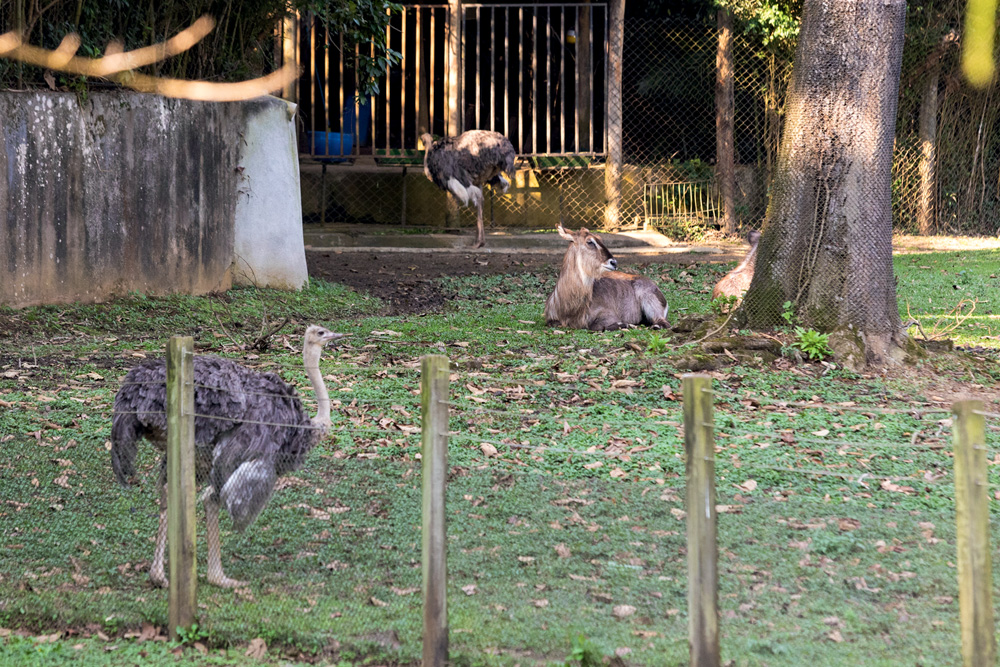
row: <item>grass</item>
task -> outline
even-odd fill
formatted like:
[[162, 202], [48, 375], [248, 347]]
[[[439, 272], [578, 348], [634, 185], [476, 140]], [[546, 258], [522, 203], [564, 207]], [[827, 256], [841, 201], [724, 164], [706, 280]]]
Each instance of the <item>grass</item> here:
[[[420, 589], [419, 357], [441, 351], [452, 359], [448, 510], [450, 652], [455, 665], [580, 665], [618, 655], [629, 665], [687, 664], [683, 436], [677, 361], [685, 350], [680, 336], [640, 329], [599, 334], [548, 329], [539, 308], [555, 277], [548, 273], [442, 280], [452, 299], [445, 313], [381, 318], [377, 301], [319, 281], [299, 295], [236, 289], [221, 297], [123, 298], [102, 306], [64, 306], [0, 312], [6, 331], [0, 365], [0, 664], [245, 664], [251, 640], [267, 641], [266, 664], [302, 659], [329, 665], [420, 663]], [[898, 378], [858, 374], [818, 364], [732, 364], [714, 372], [723, 659], [737, 665], [958, 664], [959, 646], [948, 404], [917, 378], [954, 376], [995, 385], [1000, 375], [987, 350], [998, 345], [996, 250], [897, 257], [901, 304], [926, 325], [967, 296], [980, 300], [975, 313], [950, 333], [960, 344], [986, 349], [984, 361], [946, 355]], [[195, 335], [198, 351], [233, 356], [306, 387], [297, 350], [302, 324], [342, 313], [334, 327], [353, 335], [321, 363], [333, 398], [336, 430], [283, 485], [249, 532], [235, 534], [224, 519], [223, 559], [228, 575], [253, 582], [232, 592], [204, 585], [199, 589], [199, 651], [142, 636], [148, 625], [160, 639], [166, 623], [166, 592], [149, 586], [147, 574], [156, 522], [154, 453], [141, 449], [139, 486], [119, 489], [108, 465], [109, 412], [118, 380], [139, 358], [160, 353], [169, 334]], [[644, 268], [668, 292], [673, 314], [708, 314], [708, 294], [721, 266]], [[292, 320], [268, 350], [249, 352], [238, 346], [256, 337], [266, 310], [269, 321]], [[204, 577], [204, 533], [199, 519], [199, 557]]]

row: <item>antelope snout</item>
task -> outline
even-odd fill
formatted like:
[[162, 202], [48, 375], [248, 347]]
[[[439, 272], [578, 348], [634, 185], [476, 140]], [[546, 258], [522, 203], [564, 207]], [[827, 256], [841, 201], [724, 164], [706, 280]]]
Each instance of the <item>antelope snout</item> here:
[[602, 265], [605, 270], [613, 271], [617, 269], [617, 260], [613, 258], [610, 258]]

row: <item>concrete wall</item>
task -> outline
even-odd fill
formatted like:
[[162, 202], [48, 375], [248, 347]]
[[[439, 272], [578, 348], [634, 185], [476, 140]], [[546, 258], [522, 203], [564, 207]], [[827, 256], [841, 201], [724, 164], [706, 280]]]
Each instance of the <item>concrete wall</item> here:
[[[246, 188], [247, 173], [240, 161], [255, 142], [246, 142], [248, 120], [279, 107], [288, 124], [286, 104], [275, 100], [241, 104], [198, 103], [127, 92], [91, 93], [82, 102], [72, 93], [31, 92], [0, 92], [0, 304], [12, 306], [98, 300], [135, 290], [146, 294], [203, 293], [230, 287], [236, 234], [236, 205], [239, 188]], [[255, 199], [267, 199], [262, 190], [274, 177], [249, 170]], [[267, 222], [257, 220], [240, 234], [251, 236]], [[301, 246], [300, 213], [289, 210], [295, 221]]]
[[309, 281], [303, 241], [299, 169], [294, 119], [297, 106], [274, 97], [245, 103], [246, 127], [241, 136], [235, 216], [234, 282], [290, 290], [301, 289]]

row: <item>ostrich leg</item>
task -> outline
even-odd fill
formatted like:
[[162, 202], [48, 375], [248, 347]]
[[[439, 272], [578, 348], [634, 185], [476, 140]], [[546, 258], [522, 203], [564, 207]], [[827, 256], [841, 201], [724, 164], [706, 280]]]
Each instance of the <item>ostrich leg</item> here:
[[219, 500], [209, 496], [204, 501], [206, 516], [207, 564], [207, 578], [209, 583], [224, 588], [233, 588], [247, 586], [246, 582], [231, 579], [224, 574], [221, 561], [221, 549], [219, 527]]
[[483, 204], [482, 197], [476, 200], [477, 220], [477, 239], [475, 243], [472, 247], [475, 248], [480, 248], [484, 246], [485, 242], [485, 235], [483, 213]]
[[167, 543], [168, 522], [167, 495], [165, 477], [160, 484], [160, 511], [154, 558], [149, 570], [150, 579], [154, 586], [164, 588], [168, 587], [168, 581], [165, 572], [165, 555]]

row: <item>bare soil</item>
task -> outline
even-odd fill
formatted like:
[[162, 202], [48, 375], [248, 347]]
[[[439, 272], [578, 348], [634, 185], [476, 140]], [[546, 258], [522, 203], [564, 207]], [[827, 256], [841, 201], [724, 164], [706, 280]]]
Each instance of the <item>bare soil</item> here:
[[[480, 276], [555, 271], [561, 261], [559, 254], [491, 253], [431, 252], [425, 251], [408, 252], [351, 251], [347, 252], [306, 251], [310, 277], [347, 285], [358, 291], [378, 297], [386, 303], [386, 316], [437, 311], [445, 304], [447, 297], [440, 289], [436, 279], [446, 276]], [[743, 248], [734, 247], [734, 251], [716, 254], [696, 253], [668, 253], [652, 255], [618, 255], [621, 268], [626, 271], [653, 264], [689, 265], [693, 263], [732, 261], [743, 255]]]

